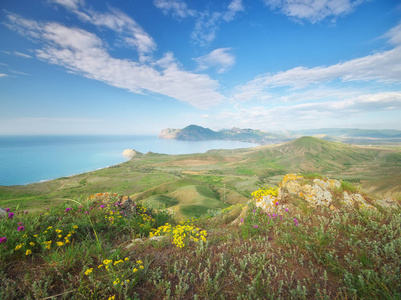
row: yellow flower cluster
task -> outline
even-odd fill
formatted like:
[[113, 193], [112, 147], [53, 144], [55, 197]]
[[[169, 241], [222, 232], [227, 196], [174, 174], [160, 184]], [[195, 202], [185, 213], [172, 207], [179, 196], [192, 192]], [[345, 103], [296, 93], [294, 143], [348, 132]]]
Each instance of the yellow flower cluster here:
[[91, 273], [93, 272], [93, 268], [90, 268], [86, 270], [84, 274], [87, 276]]
[[206, 230], [201, 231], [200, 228], [195, 228], [192, 224], [178, 225], [174, 227], [171, 224], [167, 223], [165, 225], [161, 226], [150, 233], [150, 237], [164, 235], [168, 235], [173, 237], [173, 243], [176, 247], [180, 248], [184, 248], [186, 245], [186, 240], [197, 242], [200, 240], [206, 242], [206, 238], [207, 234]]
[[270, 187], [266, 188], [261, 188], [251, 194], [254, 198], [258, 199], [264, 196], [266, 196], [270, 195], [276, 197], [278, 193], [278, 188], [274, 187]]

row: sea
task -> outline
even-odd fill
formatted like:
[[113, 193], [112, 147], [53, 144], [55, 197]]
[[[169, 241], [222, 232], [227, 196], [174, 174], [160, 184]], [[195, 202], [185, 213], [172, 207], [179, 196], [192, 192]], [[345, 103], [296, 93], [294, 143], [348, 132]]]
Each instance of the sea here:
[[50, 180], [74, 175], [103, 168], [121, 163], [127, 160], [122, 154], [125, 149], [132, 149], [144, 153], [151, 152], [167, 154], [184, 154], [203, 153], [212, 149], [233, 149], [254, 147], [258, 144], [232, 141], [184, 141], [165, 139], [160, 139], [156, 136], [0, 136], [0, 186], [22, 185]]

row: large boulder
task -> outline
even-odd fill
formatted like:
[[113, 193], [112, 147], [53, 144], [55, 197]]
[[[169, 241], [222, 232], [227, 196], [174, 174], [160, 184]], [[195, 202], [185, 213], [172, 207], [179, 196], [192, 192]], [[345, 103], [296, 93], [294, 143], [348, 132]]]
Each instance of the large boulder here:
[[[293, 208], [296, 201], [305, 201], [308, 206], [315, 207], [327, 207], [333, 211], [337, 211], [341, 208], [350, 209], [364, 209], [377, 210], [375, 206], [379, 206], [383, 208], [396, 208], [401, 206], [396, 200], [390, 199], [372, 200], [360, 193], [351, 192], [344, 189], [342, 183], [338, 180], [322, 178], [309, 179], [297, 174], [287, 174], [279, 184], [279, 188], [277, 192], [277, 196], [271, 195], [264, 196], [252, 199], [248, 203], [260, 208], [266, 213], [277, 214], [281, 214], [288, 208]], [[240, 220], [246, 216], [248, 208], [246, 204], [238, 218], [232, 224], [241, 224]]]

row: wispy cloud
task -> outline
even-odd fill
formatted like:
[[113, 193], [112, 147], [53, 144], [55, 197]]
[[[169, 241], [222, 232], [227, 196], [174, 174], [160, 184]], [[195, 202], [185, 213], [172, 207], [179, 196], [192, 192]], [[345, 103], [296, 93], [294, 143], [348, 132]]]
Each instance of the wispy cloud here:
[[70, 10], [76, 10], [82, 5], [84, 5], [84, 1], [82, 0], [48, 0], [49, 3], [53, 3], [64, 6], [66, 8]]
[[17, 56], [25, 58], [32, 58], [32, 56], [25, 54], [20, 52], [14, 51], [14, 54]]
[[0, 78], [9, 76], [9, 75], [2, 73], [0, 73]]
[[12, 70], [9, 71], [15, 74], [22, 75], [28, 75], [29, 77], [30, 74], [23, 72]]
[[315, 23], [323, 20], [330, 17], [332, 21], [335, 21], [337, 17], [351, 13], [356, 7], [367, 1], [368, 0], [338, 0], [340, 1], [332, 0], [264, 0], [265, 4], [274, 10], [278, 10], [285, 15], [296, 20], [306, 20], [312, 23]]
[[232, 67], [235, 63], [235, 56], [231, 52], [233, 48], [220, 48], [214, 50], [208, 54], [194, 59], [198, 64], [198, 70], [205, 70], [209, 68], [216, 68], [218, 73], [223, 73]]
[[161, 9], [164, 14], [167, 14], [171, 12], [172, 16], [180, 19], [188, 17], [193, 17], [197, 14], [196, 10], [190, 9], [189, 9], [187, 5], [184, 1], [178, 0], [153, 0], [154, 4], [157, 8]]
[[109, 12], [103, 13], [98, 12], [92, 9], [87, 8], [84, 1], [76, 0], [49, 0], [49, 1], [63, 6], [68, 10], [75, 14], [80, 20], [101, 27], [105, 27], [114, 31], [117, 33], [127, 46], [135, 48], [139, 53], [141, 55], [155, 51], [157, 46], [154, 40], [138, 23], [123, 12], [111, 7]]
[[244, 10], [244, 8], [242, 4], [242, 0], [232, 0], [225, 11], [219, 12], [211, 12], [207, 10], [199, 13], [196, 22], [194, 30], [192, 33], [191, 38], [197, 43], [202, 46], [206, 46], [210, 44], [216, 37], [216, 33], [219, 28], [223, 22], [228, 22], [232, 21], [235, 17], [237, 13]]
[[237, 13], [245, 10], [243, 5], [242, 0], [233, 0], [228, 6], [227, 10], [222, 16], [224, 20], [224, 21], [228, 22], [232, 21], [235, 17]]
[[11, 52], [9, 51], [1, 51], [6, 54], [20, 57], [27, 58], [32, 58], [32, 56], [16, 51]]
[[[234, 98], [240, 101], [245, 101], [253, 99], [265, 99], [270, 97], [270, 91], [272, 88], [281, 87], [293, 89], [299, 89], [314, 85], [331, 82], [337, 80], [344, 82], [356, 81], [363, 82], [375, 81], [391, 83], [401, 84], [401, 47], [398, 43], [397, 46], [391, 50], [377, 53], [363, 57], [343, 62], [329, 66], [320, 66], [312, 68], [298, 67], [285, 71], [272, 74], [267, 74], [261, 75], [250, 81], [244, 85], [239, 86], [235, 89]], [[401, 29], [399, 25], [389, 31], [387, 36], [393, 44], [397, 44]]]
[[235, 105], [235, 111], [223, 111], [211, 116], [211, 119], [218, 123], [227, 124], [234, 126], [270, 129], [275, 129], [288, 128], [290, 124], [304, 128], [312, 128], [316, 125], [321, 126], [341, 126], [342, 123], [346, 122], [350, 123], [357, 118], [365, 118], [367, 113], [374, 113], [382, 111], [401, 110], [401, 92], [383, 92], [377, 93], [353, 95], [342, 100], [321, 102], [304, 103], [293, 105], [284, 105], [268, 108], [261, 106], [244, 107], [239, 104]]
[[13, 29], [19, 33], [34, 38], [38, 38], [42, 45], [41, 49], [36, 50], [37, 57], [52, 64], [63, 66], [70, 71], [88, 78], [94, 79], [116, 87], [126, 89], [134, 93], [148, 94], [157, 93], [174, 98], [200, 108], [206, 108], [214, 105], [225, 99], [217, 90], [219, 86], [218, 82], [203, 74], [192, 73], [182, 69], [171, 53], [167, 53], [161, 60], [151, 63], [145, 64], [127, 59], [117, 59], [110, 56], [102, 40], [94, 34], [79, 28], [70, 28], [58, 23], [40, 23], [22, 18], [23, 17], [10, 13], [7, 15], [9, 28]]

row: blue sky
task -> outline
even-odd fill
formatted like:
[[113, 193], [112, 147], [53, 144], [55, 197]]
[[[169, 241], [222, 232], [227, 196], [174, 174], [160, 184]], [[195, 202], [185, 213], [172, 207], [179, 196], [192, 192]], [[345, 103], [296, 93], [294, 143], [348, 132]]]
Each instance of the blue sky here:
[[0, 134], [156, 134], [165, 128], [182, 128], [193, 123], [216, 130], [234, 127], [259, 129], [269, 131], [336, 127], [382, 129], [401, 129], [401, 3], [393, 0], [155, 0], [121, 0], [105, 1], [71, 0], [2, 0], [0, 6]]

